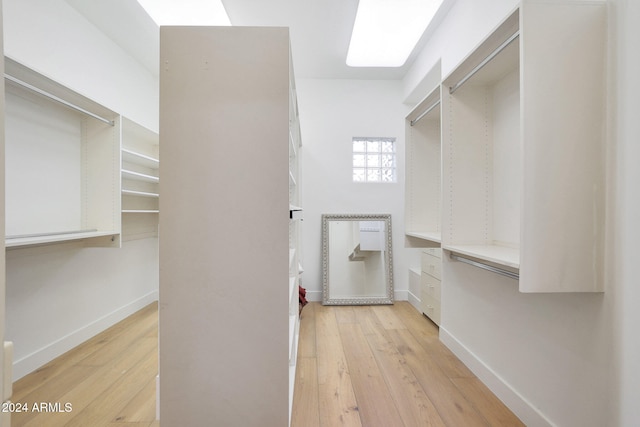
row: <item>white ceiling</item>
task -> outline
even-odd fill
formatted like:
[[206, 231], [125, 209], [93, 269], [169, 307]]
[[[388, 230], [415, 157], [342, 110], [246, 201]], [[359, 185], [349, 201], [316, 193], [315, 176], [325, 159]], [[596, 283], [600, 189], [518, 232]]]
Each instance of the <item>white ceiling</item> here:
[[[374, 79], [402, 79], [412, 63], [416, 54], [452, 5], [455, 0], [446, 0], [405, 65], [398, 68], [354, 68], [346, 66], [345, 61], [352, 28], [359, 0], [222, 0], [232, 24], [242, 26], [289, 26], [296, 78]], [[159, 53], [159, 33], [156, 25], [137, 2], [132, 0], [89, 1], [83, 0], [65, 0], [69, 4], [110, 38], [143, 64], [154, 74], [158, 75]]]

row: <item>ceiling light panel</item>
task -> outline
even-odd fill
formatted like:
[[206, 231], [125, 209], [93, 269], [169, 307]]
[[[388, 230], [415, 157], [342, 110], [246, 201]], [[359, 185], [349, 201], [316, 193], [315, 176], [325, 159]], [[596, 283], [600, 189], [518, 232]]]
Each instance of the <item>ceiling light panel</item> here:
[[227, 26], [231, 25], [227, 14], [221, 0], [137, 0], [140, 4], [158, 25], [213, 26]]
[[360, 0], [359, 2], [346, 62], [350, 67], [400, 67], [404, 64], [440, 6], [443, 0]]

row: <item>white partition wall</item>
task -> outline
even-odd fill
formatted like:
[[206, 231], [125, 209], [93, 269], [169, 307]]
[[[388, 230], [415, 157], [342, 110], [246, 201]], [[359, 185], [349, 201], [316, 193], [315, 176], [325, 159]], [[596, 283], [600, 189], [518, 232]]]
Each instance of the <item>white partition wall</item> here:
[[287, 426], [290, 389], [291, 335], [297, 328], [294, 323], [290, 333], [291, 298], [289, 230], [290, 212], [290, 104], [290, 54], [288, 30], [283, 28], [221, 27], [162, 27], [161, 33], [160, 150], [162, 186], [160, 230], [160, 418], [163, 425]]

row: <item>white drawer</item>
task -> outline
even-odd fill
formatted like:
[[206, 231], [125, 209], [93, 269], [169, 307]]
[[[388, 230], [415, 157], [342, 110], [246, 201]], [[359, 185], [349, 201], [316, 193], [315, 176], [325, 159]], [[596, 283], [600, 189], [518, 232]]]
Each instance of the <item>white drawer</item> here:
[[438, 301], [442, 300], [441, 299], [441, 281], [430, 275], [423, 272], [420, 279], [421, 285], [421, 292], [426, 293]]
[[441, 311], [440, 306], [440, 302], [436, 300], [428, 294], [423, 293], [421, 297], [422, 309], [424, 314], [428, 316], [435, 324], [440, 325], [440, 317]]
[[442, 262], [440, 258], [437, 257], [423, 251], [421, 259], [421, 266], [422, 272], [429, 274], [438, 279], [441, 279], [441, 266]]
[[430, 255], [440, 258], [442, 257], [442, 249], [440, 248], [425, 248], [421, 251]]

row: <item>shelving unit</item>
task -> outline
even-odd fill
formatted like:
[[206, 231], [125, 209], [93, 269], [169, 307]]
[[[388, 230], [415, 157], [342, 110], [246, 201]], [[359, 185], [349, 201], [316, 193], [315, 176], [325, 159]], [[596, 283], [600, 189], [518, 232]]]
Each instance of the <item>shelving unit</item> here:
[[118, 172], [119, 168], [119, 134], [120, 118], [118, 114], [10, 59], [5, 57], [6, 130], [6, 247], [13, 248], [83, 239], [89, 244], [118, 246], [120, 242], [120, 198], [114, 196], [119, 190]]
[[606, 6], [604, 2], [542, 2], [524, 0], [442, 83], [443, 168], [443, 210], [442, 247], [453, 254], [518, 278], [521, 292], [599, 292], [603, 289], [604, 208], [605, 74]]
[[436, 87], [407, 117], [406, 122], [407, 148], [406, 153], [405, 224], [405, 235], [409, 237], [406, 241], [413, 247], [439, 246], [441, 241], [441, 129], [440, 94], [440, 87]]
[[123, 241], [141, 238], [158, 236], [159, 192], [159, 138], [158, 134], [124, 117], [122, 121], [121, 168], [122, 226]]
[[301, 163], [300, 152], [302, 144], [295, 82], [292, 65], [292, 61], [290, 58], [289, 105], [289, 173], [290, 177], [289, 184], [289, 249], [290, 253], [289, 276], [289, 343], [290, 347], [289, 356], [289, 425], [291, 422], [291, 418], [294, 389], [300, 321], [299, 288], [301, 284], [302, 267], [301, 246], [301, 222], [303, 218], [303, 210], [301, 206], [301, 184], [300, 179]]
[[[163, 423], [205, 425], [215, 419], [219, 425], [285, 425], [289, 422], [296, 366], [299, 325], [298, 287], [301, 268], [300, 239], [300, 134], [287, 28], [231, 27], [161, 27], [160, 122], [160, 157], [162, 161], [162, 178], [160, 260], [160, 417]], [[205, 385], [196, 390], [189, 385], [197, 383]]]
[[[479, 259], [519, 268], [521, 172], [519, 52], [518, 34], [519, 16], [517, 10], [493, 33], [491, 38], [463, 62], [443, 83], [443, 108], [446, 112], [443, 119], [444, 137], [444, 205], [445, 228], [443, 237], [445, 248], [458, 253]], [[487, 58], [487, 50], [493, 57], [484, 65], [479, 67]]]

